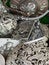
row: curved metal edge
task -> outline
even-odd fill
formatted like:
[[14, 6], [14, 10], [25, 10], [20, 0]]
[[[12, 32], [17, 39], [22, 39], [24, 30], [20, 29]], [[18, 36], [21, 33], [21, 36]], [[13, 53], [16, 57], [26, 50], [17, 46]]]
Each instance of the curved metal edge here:
[[31, 18], [25, 17], [21, 16], [23, 17], [20, 17], [20, 19], [25, 20], [34, 20], [39, 19], [43, 17], [48, 13], [49, 13], [49, 10], [47, 10], [44, 14], [38, 17]]
[[1, 64], [5, 65], [5, 61], [4, 57], [0, 54], [0, 65], [3, 65]]

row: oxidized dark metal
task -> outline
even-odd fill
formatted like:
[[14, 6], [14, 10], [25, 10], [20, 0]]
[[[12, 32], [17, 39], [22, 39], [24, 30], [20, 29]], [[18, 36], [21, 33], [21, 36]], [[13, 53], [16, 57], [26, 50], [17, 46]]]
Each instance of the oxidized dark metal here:
[[[18, 23], [17, 29], [13, 32], [12, 37], [16, 39], [17, 39], [21, 40], [19, 39], [29, 40], [27, 41], [31, 40], [35, 40], [35, 39], [43, 37], [45, 32], [43, 31], [41, 25], [38, 20], [32, 21], [26, 21], [22, 20], [24, 21], [17, 21], [21, 23]], [[39, 33], [40, 33], [40, 34], [39, 35]]]
[[11, 0], [10, 4], [11, 3], [10, 5], [12, 6], [8, 7], [7, 7], [5, 3], [6, 3], [7, 0], [2, 0], [5, 7], [10, 11], [14, 13], [18, 13], [24, 16], [34, 17], [37, 16], [41, 15], [47, 11], [48, 9], [48, 0]]

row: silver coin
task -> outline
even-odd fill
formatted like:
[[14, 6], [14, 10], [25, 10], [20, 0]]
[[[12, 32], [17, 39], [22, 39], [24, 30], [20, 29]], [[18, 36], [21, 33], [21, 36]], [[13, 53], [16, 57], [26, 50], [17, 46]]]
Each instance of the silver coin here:
[[4, 57], [0, 54], [0, 65], [5, 65], [5, 61]]

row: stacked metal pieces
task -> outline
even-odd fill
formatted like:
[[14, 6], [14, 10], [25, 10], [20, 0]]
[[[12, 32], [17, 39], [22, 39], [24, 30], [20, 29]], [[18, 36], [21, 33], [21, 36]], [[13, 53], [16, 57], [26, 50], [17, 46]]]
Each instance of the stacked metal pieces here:
[[[43, 34], [45, 32], [42, 30], [41, 25], [39, 20], [26, 21], [26, 20], [18, 20], [17, 16], [16, 15], [9, 14], [7, 11], [6, 13], [2, 13], [2, 15], [0, 15], [0, 37], [6, 37], [7, 36], [8, 39], [8, 36], [10, 34], [10, 39], [11, 37], [15, 39], [20, 40], [20, 39], [33, 40], [39, 38], [45, 35]], [[40, 34], [39, 33], [40, 33]], [[39, 34], [39, 35], [38, 34]]]
[[[4, 38], [2, 38], [0, 39], [0, 53], [3, 54], [5, 56], [6, 55], [7, 56], [9, 52], [11, 52], [11, 50], [13, 50], [15, 46], [16, 48], [17, 44], [19, 44], [20, 42], [23, 42], [24, 43], [25, 42], [33, 41], [37, 39], [40, 39], [41, 37], [43, 37], [43, 36], [48, 36], [48, 34], [45, 34], [44, 28], [42, 29], [42, 26], [40, 24], [39, 21], [36, 20], [35, 21], [18, 21], [19, 23], [17, 23], [17, 27], [16, 27], [16, 30], [13, 31], [13, 33], [11, 34], [11, 36], [14, 39], [6, 38], [5, 35]], [[8, 36], [7, 34], [6, 36]], [[47, 30], [46, 31], [47, 32]], [[41, 33], [39, 34], [39, 33]], [[3, 36], [3, 35], [2, 36]], [[15, 40], [14, 40], [15, 39]]]
[[[3, 11], [2, 14], [0, 15], [0, 35], [2, 38], [3, 36], [6, 37], [6, 35], [8, 35], [8, 34], [13, 34], [10, 36], [10, 38], [12, 37], [12, 38], [16, 38], [16, 39], [22, 39], [22, 38], [25, 38], [25, 39], [27, 38], [27, 39], [32, 40], [36, 39], [36, 38], [39, 38], [43, 36], [43, 31], [41, 30], [40, 25], [38, 22], [41, 22], [37, 20], [32, 20], [32, 21], [30, 20], [29, 21], [28, 20], [27, 21], [26, 20], [24, 21], [24, 20], [20, 21], [21, 20], [21, 17], [19, 21], [20, 14], [19, 17], [17, 15], [13, 15], [7, 12], [4, 12], [4, 10]], [[38, 0], [33, 0], [33, 4], [32, 5], [34, 5], [35, 1], [37, 2], [39, 10], [38, 11], [40, 10], [43, 10], [44, 11], [47, 10], [48, 7], [48, 1], [46, 0], [43, 1], [42, 0], [39, 1]], [[11, 4], [13, 4], [11, 5], [12, 8], [12, 5], [15, 5], [17, 6], [20, 5], [22, 3], [23, 5], [20, 6], [21, 7], [21, 9], [24, 9], [21, 6], [23, 6], [23, 5], [28, 5], [26, 3], [31, 3], [32, 1], [29, 0], [27, 0], [27, 2], [26, 3], [24, 2], [25, 0], [23, 0], [21, 1], [21, 0], [14, 0], [13, 1], [11, 0]], [[8, 0], [2, 0], [3, 3], [6, 4], [6, 2], [8, 2]], [[34, 37], [34, 39], [31, 37], [32, 36]], [[31, 6], [30, 4], [29, 7], [31, 8], [30, 6]], [[5, 9], [6, 7], [5, 8], [3, 7], [3, 9]], [[1, 10], [2, 10], [2, 7], [1, 7]], [[36, 34], [36, 31], [37, 31], [37, 34]], [[41, 33], [38, 35], [38, 33]], [[27, 10], [30, 9], [28, 8]], [[33, 34], [32, 34], [33, 31]], [[42, 8], [44, 8], [42, 9]], [[34, 14], [34, 15], [36, 15]], [[22, 18], [23, 19], [23, 17]], [[39, 19], [37, 18], [37, 19]], [[34, 22], [36, 22], [34, 23]], [[34, 35], [36, 35], [34, 36]], [[22, 2], [23, 2], [23, 3]], [[47, 5], [46, 5], [47, 4]], [[15, 6], [14, 6], [15, 7]], [[25, 7], [25, 6], [24, 6]], [[8, 9], [8, 8], [7, 8]], [[43, 9], [44, 9], [44, 10]], [[13, 11], [14, 12], [14, 11]], [[41, 11], [40, 12], [41, 12]], [[4, 13], [3, 12], [4, 12]], [[14, 31], [14, 32], [13, 32]], [[8, 37], [8, 36], [7, 36]]]
[[[48, 65], [49, 63], [49, 51], [47, 49], [47, 42], [46, 44], [47, 38], [49, 34], [49, 32], [48, 28], [42, 25], [41, 25], [39, 20], [34, 20], [30, 19], [29, 22], [25, 17], [25, 20], [21, 20], [23, 19], [23, 16], [30, 18], [31, 17], [38, 17], [43, 14], [48, 10], [48, 0], [43, 0], [45, 1], [39, 0], [25, 0], [27, 1], [23, 0], [11, 0], [11, 2], [9, 1], [11, 4], [11, 6], [9, 7], [6, 5], [8, 0], [2, 0], [3, 3], [5, 7], [4, 6], [2, 10], [2, 6], [1, 8], [0, 11], [1, 9], [0, 14], [0, 37], [4, 37], [5, 38], [0, 38], [0, 53], [3, 54], [6, 59], [6, 63], [6, 65], [41, 65], [45, 64], [43, 65]], [[13, 15], [6, 11], [5, 9], [6, 7], [8, 11], [9, 10], [12, 12], [17, 14], [18, 13], [20, 14], [18, 15]], [[1, 58], [0, 59], [2, 60], [0, 62], [1, 65], [5, 65], [5, 64], [5, 61], [2, 61], [3, 60], [1, 55], [0, 54]], [[8, 34], [10, 37], [10, 38], [8, 38]], [[11, 38], [15, 38], [13, 39], [9, 39]], [[22, 17], [20, 15], [21, 13]], [[47, 34], [44, 33], [46, 32]], [[47, 36], [47, 37], [43, 37], [46, 36]], [[2, 64], [1, 63], [4, 63], [4, 64]], [[22, 42], [24, 43], [21, 43]]]

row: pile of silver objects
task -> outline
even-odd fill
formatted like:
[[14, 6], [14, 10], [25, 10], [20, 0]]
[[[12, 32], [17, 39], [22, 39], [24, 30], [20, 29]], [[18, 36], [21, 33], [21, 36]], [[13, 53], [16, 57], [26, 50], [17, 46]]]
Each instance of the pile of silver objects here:
[[[44, 24], [46, 25], [40, 23], [39, 18], [41, 18], [46, 15], [49, 11], [48, 9], [44, 14], [43, 12], [41, 13], [42, 15], [38, 17], [39, 16], [35, 17], [35, 16], [32, 18], [25, 17], [21, 16], [17, 15], [19, 16], [9, 13], [3, 5], [4, 4], [0, 3], [0, 65], [49, 65], [49, 52], [48, 41], [47, 43], [49, 36], [49, 25]], [[44, 4], [44, 1], [47, 1], [45, 0], [42, 2], [44, 6], [41, 6], [42, 4], [38, 4], [43, 0], [39, 1], [39, 3], [37, 2], [39, 7], [41, 8], [40, 10], [42, 10], [42, 7], [44, 7], [43, 8], [47, 6]], [[11, 7], [14, 7], [12, 3]], [[22, 8], [23, 12], [25, 9], [23, 11], [23, 7]], [[32, 7], [31, 5], [30, 9]], [[31, 13], [33, 12], [28, 12]], [[24, 5], [20, 5], [22, 6]], [[38, 13], [40, 13], [39, 11]], [[29, 5], [28, 6], [29, 8]], [[25, 5], [24, 7], [25, 8]], [[34, 13], [34, 10], [33, 11]]]

